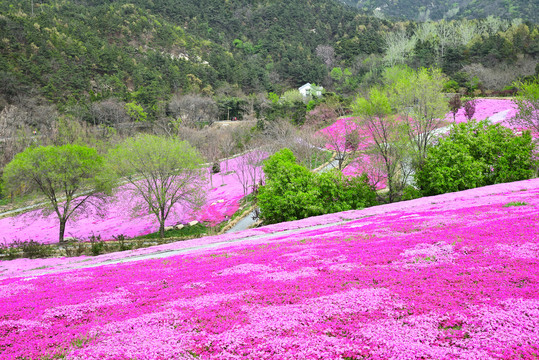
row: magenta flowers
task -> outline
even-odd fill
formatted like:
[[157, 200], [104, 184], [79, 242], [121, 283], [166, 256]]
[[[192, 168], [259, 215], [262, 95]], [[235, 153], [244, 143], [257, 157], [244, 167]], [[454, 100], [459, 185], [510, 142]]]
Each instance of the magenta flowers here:
[[[70, 259], [57, 259], [53, 266], [61, 272], [38, 276], [45, 260], [26, 260], [28, 272], [14, 271], [0, 280], [0, 358], [43, 359], [63, 356], [67, 359], [168, 359], [172, 358], [233, 359], [531, 359], [539, 355], [539, 228], [539, 179], [533, 179], [307, 219], [247, 231], [156, 247], [153, 251], [194, 248], [185, 254], [164, 258], [67, 271]], [[199, 246], [239, 239], [247, 234], [256, 235], [238, 243], [221, 245], [216, 249], [194, 249]], [[125, 252], [115, 256], [129, 256], [134, 252]]]

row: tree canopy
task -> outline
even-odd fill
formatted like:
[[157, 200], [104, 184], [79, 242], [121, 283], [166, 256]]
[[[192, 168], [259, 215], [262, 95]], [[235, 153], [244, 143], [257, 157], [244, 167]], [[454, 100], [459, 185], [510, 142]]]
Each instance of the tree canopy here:
[[295, 220], [318, 215], [367, 207], [376, 204], [376, 194], [365, 175], [349, 179], [345, 177], [338, 171], [318, 174], [310, 171], [305, 167], [298, 164], [291, 150], [284, 148], [279, 151], [266, 160], [263, 167], [266, 178], [266, 184], [260, 188], [257, 199], [260, 210], [260, 216], [267, 223], [274, 223]]
[[[204, 204], [206, 183], [201, 165], [203, 161], [199, 153], [186, 142], [170, 137], [166, 138], [153, 135], [143, 134], [126, 140], [107, 154], [107, 164], [110, 170], [118, 176], [126, 181], [128, 185], [125, 189], [130, 196], [135, 210], [147, 209], [148, 213], [155, 215], [160, 224], [159, 231], [160, 237], [164, 237], [165, 222], [170, 214], [174, 211], [194, 211]], [[182, 210], [175, 210], [175, 206], [179, 204]]]
[[48, 210], [56, 213], [59, 220], [59, 242], [63, 241], [67, 222], [71, 217], [82, 213], [92, 208], [98, 211], [102, 209], [102, 205], [106, 195], [110, 193], [113, 185], [110, 177], [104, 176], [104, 160], [95, 149], [83, 146], [69, 144], [61, 146], [47, 146], [31, 147], [20, 153], [5, 167], [3, 177], [7, 188], [17, 194], [28, 193], [38, 193], [48, 199]]
[[513, 124], [521, 128], [526, 129], [539, 136], [539, 74], [537, 77], [529, 81], [516, 82], [515, 85], [519, 90], [514, 100], [517, 106], [517, 113], [512, 120]]
[[415, 177], [416, 183], [424, 195], [433, 195], [462, 190], [494, 184], [528, 179], [534, 176], [536, 165], [533, 155], [535, 145], [529, 132], [525, 132], [521, 135], [515, 135], [513, 131], [498, 124], [491, 124], [486, 120], [478, 122], [471, 120], [470, 122], [453, 125], [448, 136], [439, 140], [438, 144], [430, 148], [424, 162], [416, 172]]

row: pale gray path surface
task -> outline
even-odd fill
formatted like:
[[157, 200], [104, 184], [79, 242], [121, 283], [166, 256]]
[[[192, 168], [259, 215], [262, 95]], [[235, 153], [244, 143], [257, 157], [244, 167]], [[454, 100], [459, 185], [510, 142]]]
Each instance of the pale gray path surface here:
[[85, 263], [84, 260], [79, 262], [67, 264], [65, 267], [37, 273], [25, 274], [23, 273], [18, 276], [9, 276], [12, 277], [32, 277], [56, 273], [60, 273], [80, 269], [93, 268], [107, 265], [111, 265], [153, 259], [160, 259], [183, 254], [188, 254], [204, 250], [223, 248], [236, 243], [246, 242], [253, 243], [259, 240], [261, 241], [275, 237], [281, 237], [287, 235], [341, 225], [357, 219], [350, 219], [326, 224], [306, 226], [294, 229], [284, 230], [263, 234], [249, 235], [245, 237], [235, 238], [219, 242], [203, 244], [179, 249], [174, 249], [160, 250], [158, 249], [154, 252], [143, 254], [127, 256], [122, 258], [112, 259], [104, 259], [100, 261], [92, 263]]
[[257, 220], [256, 216], [257, 216], [255, 211], [253, 211], [243, 218], [235, 225], [227, 231], [225, 232], [227, 233], [231, 233], [240, 231], [248, 229], [253, 226], [256, 222]]
[[34, 210], [42, 207], [48, 204], [44, 203], [41, 203], [39, 204], [33, 205], [20, 208], [0, 213], [0, 218], [7, 217], [11, 216], [16, 214], [25, 212], [29, 210]]

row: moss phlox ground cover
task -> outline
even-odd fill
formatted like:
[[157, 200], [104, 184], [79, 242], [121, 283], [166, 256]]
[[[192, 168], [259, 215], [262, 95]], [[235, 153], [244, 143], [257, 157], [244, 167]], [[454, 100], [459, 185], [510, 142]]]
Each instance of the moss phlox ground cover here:
[[[67, 237], [86, 239], [93, 235], [99, 235], [103, 239], [108, 240], [115, 236], [122, 234], [128, 237], [133, 237], [158, 231], [158, 223], [153, 215], [149, 215], [142, 210], [134, 213], [131, 206], [132, 202], [127, 199], [127, 191], [120, 191], [110, 203], [107, 210], [107, 215], [103, 218], [91, 213], [69, 221], [67, 227]], [[234, 173], [230, 172], [226, 175], [216, 174], [213, 179], [214, 187], [208, 190], [208, 199], [206, 204], [196, 215], [178, 205], [167, 221], [166, 225], [174, 225], [178, 223], [186, 223], [192, 220], [205, 221], [213, 225], [220, 223], [231, 216], [239, 207], [239, 201], [243, 196], [243, 188]], [[7, 244], [17, 240], [32, 240], [44, 243], [53, 243], [57, 241], [58, 235], [58, 221], [54, 214], [43, 218], [37, 210], [9, 218], [0, 219], [0, 241]], [[516, 114], [516, 105], [510, 100], [478, 99], [474, 118], [478, 119], [491, 118], [493, 122], [501, 122], [507, 126], [507, 120]], [[353, 176], [365, 171], [375, 184], [378, 190], [386, 187], [386, 181], [380, 166], [373, 156], [361, 155], [342, 171], [344, 175]], [[342, 135], [342, 141], [344, 145], [346, 128], [351, 129], [355, 128], [351, 118], [337, 120], [335, 124], [320, 131], [333, 134], [337, 138]], [[236, 170], [239, 158], [220, 163], [222, 169]], [[371, 140], [363, 134], [359, 143], [359, 151], [366, 150]], [[456, 115], [456, 122], [467, 121], [461, 108]], [[445, 119], [448, 124], [453, 121], [453, 114], [449, 113]], [[327, 147], [331, 149], [331, 145], [327, 143]]]
[[[168, 359], [172, 358], [225, 359], [497, 359], [534, 358], [539, 355], [539, 229], [539, 179], [533, 179], [324, 216], [250, 230], [247, 234], [258, 235], [239, 243], [222, 245], [216, 249], [198, 249], [178, 256], [76, 270], [61, 267], [71, 259], [56, 259], [57, 273], [38, 275], [45, 260], [31, 260], [35, 270], [8, 274], [4, 270], [0, 286], [0, 358], [38, 359], [61, 355], [68, 359]], [[237, 239], [240, 235], [229, 234], [157, 247], [160, 251]], [[505, 206], [509, 202], [527, 204], [522, 206]], [[115, 256], [129, 256], [129, 251]]]

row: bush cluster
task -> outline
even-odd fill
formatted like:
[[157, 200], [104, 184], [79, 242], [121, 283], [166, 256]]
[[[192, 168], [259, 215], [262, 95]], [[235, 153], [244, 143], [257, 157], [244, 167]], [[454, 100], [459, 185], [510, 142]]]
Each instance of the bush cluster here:
[[457, 124], [452, 127], [448, 136], [439, 140], [437, 144], [429, 149], [426, 158], [419, 168], [415, 175], [415, 180], [423, 195], [434, 195], [458, 191], [495, 184], [522, 180], [532, 178], [536, 168], [536, 162], [533, 156], [535, 146], [529, 131], [517, 136], [513, 131], [498, 124], [492, 124], [485, 120], [479, 122], [472, 120], [466, 123]]
[[259, 189], [258, 204], [260, 208], [260, 216], [267, 223], [273, 223], [296, 220], [318, 215], [368, 207], [377, 204], [375, 189], [369, 183], [367, 176], [363, 175], [355, 178], [347, 178], [342, 176], [340, 172], [313, 173], [296, 162], [296, 158], [290, 150], [285, 148], [276, 153], [265, 161], [264, 169], [266, 184]]

